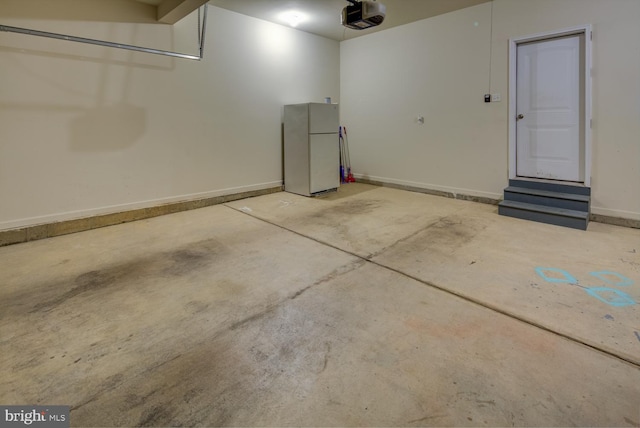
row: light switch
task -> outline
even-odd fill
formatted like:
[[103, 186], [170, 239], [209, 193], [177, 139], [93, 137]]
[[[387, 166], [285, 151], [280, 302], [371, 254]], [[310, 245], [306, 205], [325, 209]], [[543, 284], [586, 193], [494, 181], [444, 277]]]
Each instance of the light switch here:
[[491, 101], [494, 102], [500, 102], [501, 100], [501, 94], [499, 93], [495, 93], [491, 95]]

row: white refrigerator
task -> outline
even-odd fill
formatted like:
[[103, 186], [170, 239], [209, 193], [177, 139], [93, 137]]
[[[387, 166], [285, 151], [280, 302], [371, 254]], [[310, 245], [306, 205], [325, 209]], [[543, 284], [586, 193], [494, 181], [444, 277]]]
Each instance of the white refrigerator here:
[[338, 137], [339, 123], [338, 104], [306, 103], [284, 106], [284, 185], [285, 191], [306, 196], [312, 196], [337, 189], [340, 185], [339, 166], [339, 141]]

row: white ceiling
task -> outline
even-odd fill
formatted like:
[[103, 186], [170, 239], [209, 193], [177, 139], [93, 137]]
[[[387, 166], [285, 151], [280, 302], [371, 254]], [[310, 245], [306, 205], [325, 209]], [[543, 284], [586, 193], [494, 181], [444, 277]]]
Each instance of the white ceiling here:
[[[386, 6], [386, 18], [380, 26], [358, 31], [346, 28], [341, 25], [341, 11], [349, 4], [347, 0], [209, 0], [209, 4], [245, 15], [283, 25], [289, 25], [280, 17], [283, 12], [294, 11], [306, 18], [295, 28], [303, 31], [340, 41], [401, 25], [487, 2], [492, 0], [377, 0]], [[36, 19], [69, 19], [123, 22], [159, 22], [172, 24], [193, 12], [208, 0], [23, 0], [11, 2], [12, 7], [5, 10], [1, 8], [4, 0], [0, 0], [0, 9], [9, 16]]]
[[[289, 11], [295, 11], [305, 16], [306, 20], [297, 25], [297, 29], [336, 40], [344, 40], [431, 17], [486, 2], [492, 0], [377, 0], [386, 6], [387, 11], [385, 20], [380, 26], [364, 30], [354, 30], [343, 27], [340, 18], [342, 9], [349, 4], [346, 0], [209, 0], [209, 4], [250, 16], [279, 24], [288, 25], [279, 17], [283, 13]], [[155, 0], [138, 0], [150, 3]]]

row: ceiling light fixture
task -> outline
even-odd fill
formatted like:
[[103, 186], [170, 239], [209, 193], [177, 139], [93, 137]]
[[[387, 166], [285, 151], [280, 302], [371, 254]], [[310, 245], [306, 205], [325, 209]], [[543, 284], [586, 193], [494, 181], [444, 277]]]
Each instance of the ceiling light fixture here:
[[300, 12], [296, 11], [287, 11], [280, 14], [279, 17], [280, 20], [285, 22], [295, 28], [302, 22], [306, 21], [306, 16]]

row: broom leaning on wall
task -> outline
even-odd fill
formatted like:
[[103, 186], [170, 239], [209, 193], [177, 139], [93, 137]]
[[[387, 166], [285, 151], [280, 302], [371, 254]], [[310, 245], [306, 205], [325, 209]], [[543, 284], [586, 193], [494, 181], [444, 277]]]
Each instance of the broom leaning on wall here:
[[340, 168], [339, 172], [340, 176], [340, 180], [341, 184], [346, 182], [346, 178], [344, 164], [344, 143], [343, 130], [342, 132], [343, 127], [341, 125], [339, 128], [339, 139], [340, 161]]
[[351, 171], [351, 167], [349, 150], [347, 130], [345, 126], [341, 126], [344, 132], [344, 139], [343, 143], [345, 160], [344, 158], [344, 167], [346, 176], [343, 182], [348, 183], [354, 182], [356, 181]]

